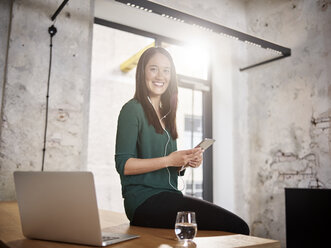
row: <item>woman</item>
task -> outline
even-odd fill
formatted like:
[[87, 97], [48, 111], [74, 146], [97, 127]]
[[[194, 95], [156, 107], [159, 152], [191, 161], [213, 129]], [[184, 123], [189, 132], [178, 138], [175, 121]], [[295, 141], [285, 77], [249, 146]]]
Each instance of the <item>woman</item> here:
[[115, 161], [117, 170], [120, 175], [122, 187], [122, 192], [126, 214], [132, 225], [166, 228], [174, 228], [177, 211], [195, 211], [199, 230], [219, 230], [237, 233], [249, 234], [248, 226], [242, 219], [220, 207], [205, 201], [183, 195], [177, 188], [178, 175], [183, 175], [186, 166], [195, 168], [201, 165], [203, 152], [200, 148], [178, 151], [176, 140], [178, 136], [176, 126], [177, 95], [178, 91], [175, 67], [171, 56], [165, 49], [158, 47], [153, 47], [146, 50], [141, 56], [138, 63], [136, 73], [136, 91], [133, 99], [126, 103], [121, 110], [118, 120]]

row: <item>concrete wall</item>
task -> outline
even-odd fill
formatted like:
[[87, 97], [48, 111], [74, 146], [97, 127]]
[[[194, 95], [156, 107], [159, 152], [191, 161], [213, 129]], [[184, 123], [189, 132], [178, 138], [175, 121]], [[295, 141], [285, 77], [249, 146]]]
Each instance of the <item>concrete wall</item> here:
[[[213, 53], [213, 111], [214, 137], [217, 141], [214, 146], [214, 202], [235, 212], [248, 221], [253, 235], [281, 240], [285, 247], [285, 226], [284, 187], [307, 187], [318, 179], [327, 187], [331, 188], [331, 130], [330, 126], [331, 112], [330, 38], [331, 8], [327, 0], [309, 1], [299, 0], [261, 1], [257, 0], [243, 1], [194, 1], [190, 0], [180, 1], [159, 0], [158, 2], [180, 10], [291, 48], [291, 57], [268, 64], [243, 72], [236, 70], [242, 65], [247, 65], [260, 59], [261, 54], [244, 45], [224, 43], [221, 38], [211, 37]], [[49, 35], [46, 31], [51, 24], [49, 17], [57, 8], [62, 1], [23, 0], [14, 2], [10, 19], [10, 1], [1, 1], [0, 43], [0, 73], [2, 92], [2, 116], [0, 152], [0, 200], [14, 199], [12, 176], [14, 170], [39, 170], [41, 166], [42, 147], [45, 112], [45, 102], [49, 49]], [[56, 21], [58, 32], [54, 39], [53, 63], [50, 93], [50, 108], [46, 163], [45, 170], [75, 170], [86, 169], [87, 123], [88, 119], [91, 41], [93, 14], [93, 1], [71, 0]], [[8, 63], [4, 62], [8, 52]], [[9, 40], [8, 50], [5, 40]]]
[[244, 72], [247, 76], [246, 86], [247, 98], [243, 103], [249, 106], [243, 117], [241, 106], [237, 110], [237, 119], [247, 123], [239, 131], [247, 134], [246, 144], [237, 143], [236, 147], [243, 150], [244, 158], [240, 162], [248, 169], [244, 174], [244, 198], [236, 196], [237, 207], [244, 206], [250, 223], [252, 234], [281, 240], [284, 248], [285, 244], [285, 203], [284, 187], [305, 187], [316, 185], [316, 179], [320, 180], [324, 187], [331, 188], [331, 71], [331, 8], [330, 1], [246, 1], [247, 32], [251, 34], [291, 48], [293, 53], [291, 57]]
[[[45, 114], [46, 91], [49, 63], [49, 53], [50, 37], [48, 33], [48, 28], [52, 23], [50, 17], [62, 2], [51, 0], [18, 0], [13, 2], [8, 49], [8, 57], [5, 80], [3, 84], [2, 115], [0, 154], [0, 177], [1, 181], [0, 194], [0, 200], [9, 200], [15, 198], [12, 173], [16, 170], [41, 170]], [[53, 55], [49, 105], [49, 116], [45, 170], [77, 170], [86, 169], [87, 135], [90, 73], [91, 61], [91, 45], [93, 14], [93, 1], [87, 1], [71, 0], [57, 18], [55, 25], [59, 32], [53, 37]], [[1, 24], [1, 40], [8, 38], [5, 20]], [[7, 7], [0, 10], [5, 12], [4, 18], [11, 9]], [[6, 49], [0, 52], [7, 53]], [[9, 5], [8, 1], [4, 4]]]
[[[3, 88], [5, 79], [6, 65], [7, 53], [8, 49], [8, 38], [10, 30], [10, 18], [12, 6], [12, 1], [8, 0], [9, 1], [1, 1], [0, 4], [0, 36], [0, 89], [0, 112], [1, 114], [2, 104]], [[0, 135], [1, 133], [1, 124], [0, 126]], [[1, 117], [0, 119], [0, 124], [1, 122]]]

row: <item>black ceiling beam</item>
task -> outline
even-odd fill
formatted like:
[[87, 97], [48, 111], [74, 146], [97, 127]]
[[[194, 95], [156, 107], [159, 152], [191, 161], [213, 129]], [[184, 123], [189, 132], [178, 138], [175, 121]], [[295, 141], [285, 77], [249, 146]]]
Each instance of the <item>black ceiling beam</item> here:
[[255, 67], [269, 63], [277, 60], [282, 59], [289, 56], [289, 55], [286, 56], [283, 55], [276, 57], [268, 60], [257, 63], [243, 68], [238, 69], [241, 71], [247, 70], [252, 68]]
[[55, 12], [52, 16], [51, 19], [53, 21], [55, 20], [57, 16], [62, 10], [69, 0], [64, 0], [62, 3]]
[[254, 46], [263, 48], [274, 52], [280, 56], [249, 66], [239, 69], [242, 71], [264, 64], [287, 57], [291, 55], [291, 49], [286, 47], [281, 46], [276, 44], [235, 30], [200, 18], [179, 11], [165, 6], [161, 5], [145, 0], [114, 0], [116, 1], [138, 9], [148, 12], [156, 14], [175, 21], [182, 22], [195, 26], [204, 30], [209, 31], [220, 34], [233, 39], [241, 41]]
[[135, 28], [125, 25], [117, 23], [103, 19], [95, 17], [94, 19], [94, 23], [105, 26], [136, 34], [139, 35], [148, 37], [154, 39], [157, 43], [160, 39], [161, 40], [165, 42], [182, 46], [186, 44], [185, 42], [174, 39], [164, 36]]

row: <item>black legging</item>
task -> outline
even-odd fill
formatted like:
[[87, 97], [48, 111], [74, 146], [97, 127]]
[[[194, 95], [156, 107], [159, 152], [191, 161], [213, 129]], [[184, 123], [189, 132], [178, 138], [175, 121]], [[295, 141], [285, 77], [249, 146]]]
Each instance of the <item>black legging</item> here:
[[174, 228], [177, 212], [182, 211], [192, 211], [196, 213], [196, 219], [199, 230], [216, 230], [249, 235], [249, 228], [245, 221], [244, 221], [239, 217], [232, 213], [214, 204], [195, 198], [186, 196], [173, 192], [163, 192], [149, 198], [136, 209], [133, 219], [130, 224], [132, 225], [159, 228]]

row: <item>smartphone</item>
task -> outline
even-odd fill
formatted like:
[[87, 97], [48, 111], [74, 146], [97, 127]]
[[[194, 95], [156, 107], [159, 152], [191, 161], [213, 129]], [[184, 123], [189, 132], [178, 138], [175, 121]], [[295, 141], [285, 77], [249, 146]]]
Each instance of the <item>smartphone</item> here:
[[201, 147], [204, 151], [212, 145], [215, 141], [214, 139], [206, 138], [204, 140], [199, 143], [196, 147]]

